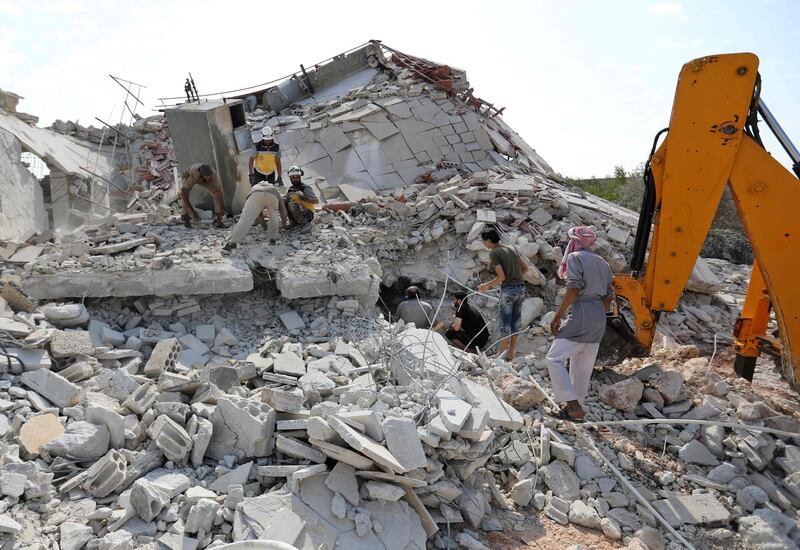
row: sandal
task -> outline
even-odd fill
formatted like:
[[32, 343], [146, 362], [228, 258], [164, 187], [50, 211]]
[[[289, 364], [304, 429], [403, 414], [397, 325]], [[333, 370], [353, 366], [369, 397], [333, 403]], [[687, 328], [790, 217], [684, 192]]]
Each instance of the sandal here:
[[570, 415], [566, 407], [561, 409], [556, 413], [550, 413], [549, 415], [554, 418], [561, 420], [563, 420], [574, 423], [581, 423], [585, 422], [585, 418], [575, 418]]

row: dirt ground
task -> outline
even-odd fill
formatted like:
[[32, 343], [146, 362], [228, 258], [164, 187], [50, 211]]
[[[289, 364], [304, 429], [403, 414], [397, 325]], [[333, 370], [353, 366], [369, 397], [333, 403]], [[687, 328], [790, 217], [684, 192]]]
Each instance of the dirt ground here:
[[531, 517], [531, 523], [527, 530], [520, 532], [493, 532], [484, 534], [484, 543], [493, 550], [561, 550], [580, 543], [586, 550], [606, 550], [624, 548], [620, 541], [612, 541], [605, 537], [601, 531], [576, 526], [571, 524], [564, 526], [534, 510]]

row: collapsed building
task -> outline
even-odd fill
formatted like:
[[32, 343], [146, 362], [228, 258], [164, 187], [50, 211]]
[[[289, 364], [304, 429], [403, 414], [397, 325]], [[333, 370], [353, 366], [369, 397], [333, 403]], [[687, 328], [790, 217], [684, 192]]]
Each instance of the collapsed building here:
[[[624, 271], [638, 217], [622, 208], [565, 186], [551, 167], [502, 120], [502, 111], [474, 96], [465, 72], [411, 56], [372, 42], [265, 87], [164, 107], [165, 115], [139, 120], [126, 158], [102, 177], [120, 183], [129, 195], [120, 211], [82, 214], [80, 223], [25, 227], [2, 242], [0, 320], [0, 544], [124, 550], [140, 545], [174, 549], [208, 548], [229, 542], [269, 538], [299, 548], [483, 548], [523, 542], [537, 512], [545, 523], [586, 527], [612, 548], [794, 548], [800, 540], [800, 432], [796, 404], [760, 394], [714, 365], [708, 353], [725, 343], [744, 296], [749, 269], [723, 260], [699, 260], [679, 310], [660, 319], [661, 350], [650, 360], [629, 360], [594, 378], [586, 407], [591, 428], [558, 422], [546, 414], [552, 403], [544, 356], [551, 340], [549, 321], [564, 289], [555, 279], [566, 229], [580, 222], [598, 229], [597, 250], [617, 272]], [[232, 213], [241, 207], [252, 134], [265, 124], [274, 128], [287, 165], [299, 164], [323, 201], [312, 234], [285, 233], [277, 245], [267, 245], [256, 227], [234, 253], [221, 250], [230, 229], [185, 229], [178, 220], [175, 199], [182, 169], [210, 157], [223, 180], [226, 205]], [[478, 236], [487, 225], [497, 226], [529, 261], [519, 357], [512, 363], [455, 350], [437, 333], [394, 320], [392, 299], [408, 284], [418, 284], [436, 304], [436, 319], [447, 319], [446, 294], [487, 279], [488, 254]], [[29, 150], [63, 172], [69, 166], [25, 136], [47, 132], [45, 142], [86, 144], [95, 133], [67, 123], [57, 132], [40, 129], [4, 108], [2, 129], [11, 135], [12, 184], [36, 196], [36, 181], [19, 166], [18, 151]], [[495, 341], [497, 298], [474, 294], [470, 302], [483, 312]]]

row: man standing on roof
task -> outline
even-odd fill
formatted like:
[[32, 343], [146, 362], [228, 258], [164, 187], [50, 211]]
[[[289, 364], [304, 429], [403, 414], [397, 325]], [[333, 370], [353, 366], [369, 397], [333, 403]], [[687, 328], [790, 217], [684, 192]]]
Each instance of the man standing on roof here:
[[[589, 248], [596, 242], [597, 237], [592, 227], [578, 226], [568, 230], [569, 241], [557, 275], [566, 281], [567, 291], [551, 323], [551, 332], [555, 338], [547, 355], [549, 375], [551, 379], [555, 401], [567, 404], [558, 414], [559, 418], [576, 421], [582, 421], [586, 414], [581, 405], [588, 393], [595, 360], [606, 328], [606, 313], [615, 298], [612, 283], [613, 273], [606, 261]], [[568, 309], [569, 314], [563, 327], [560, 320]]]
[[263, 181], [275, 184], [282, 185], [282, 172], [280, 146], [274, 142], [274, 133], [271, 127], [265, 126], [260, 130], [262, 139], [256, 146], [256, 154], [250, 157], [249, 162], [250, 184], [254, 185]]
[[517, 334], [520, 330], [521, 307], [526, 295], [523, 277], [529, 267], [514, 247], [500, 244], [500, 234], [496, 228], [491, 228], [482, 232], [481, 236], [484, 246], [490, 250], [490, 270], [495, 272], [494, 278], [478, 287], [479, 292], [483, 292], [499, 284], [501, 285], [499, 312], [499, 331], [502, 338], [499, 349], [501, 354], [508, 349], [505, 361], [512, 361], [516, 352]]
[[[284, 228], [288, 227], [288, 219], [286, 209], [280, 193], [271, 183], [261, 182], [251, 188], [238, 221], [228, 242], [224, 247], [225, 250], [232, 250], [243, 240], [256, 218], [267, 233], [270, 244], [276, 244], [279, 227], [278, 216]], [[268, 217], [266, 223], [263, 214], [264, 209], [268, 211]]]
[[292, 166], [288, 172], [291, 184], [284, 199], [285, 205], [293, 226], [297, 226], [302, 230], [310, 228], [310, 225], [314, 218], [315, 212], [315, 205], [320, 202], [313, 190], [310, 186], [302, 182], [301, 178], [304, 173], [298, 166]]
[[223, 228], [224, 226], [222, 219], [224, 208], [221, 185], [214, 169], [209, 164], [194, 164], [187, 171], [182, 174], [182, 186], [180, 191], [180, 195], [182, 203], [182, 214], [181, 218], [187, 228], [192, 228], [191, 219], [198, 220], [200, 219], [199, 215], [194, 208], [189, 198], [190, 192], [196, 185], [198, 185], [213, 196], [214, 201], [215, 217], [213, 224], [215, 228]]

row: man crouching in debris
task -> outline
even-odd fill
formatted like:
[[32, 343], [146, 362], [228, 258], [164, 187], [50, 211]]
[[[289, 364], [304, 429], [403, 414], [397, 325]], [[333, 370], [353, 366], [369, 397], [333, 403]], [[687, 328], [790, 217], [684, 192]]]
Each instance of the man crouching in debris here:
[[494, 270], [496, 277], [478, 287], [479, 292], [484, 292], [500, 283], [501, 287], [499, 311], [499, 331], [502, 338], [499, 349], [500, 354], [507, 350], [506, 361], [512, 361], [516, 352], [517, 334], [520, 330], [521, 308], [526, 295], [523, 276], [528, 271], [528, 266], [514, 247], [500, 244], [500, 235], [497, 229], [491, 228], [481, 232], [481, 238], [485, 247], [490, 250], [490, 270]]
[[420, 293], [418, 287], [414, 286], [410, 286], [405, 290], [404, 299], [398, 306], [395, 315], [398, 319], [402, 319], [406, 323], [413, 323], [418, 328], [426, 329], [430, 327], [430, 322], [433, 316], [433, 308], [431, 304], [420, 299]]
[[[547, 356], [549, 373], [555, 400], [566, 405], [558, 414], [559, 419], [582, 421], [586, 415], [581, 405], [588, 392], [594, 364], [606, 326], [606, 313], [614, 298], [612, 283], [612, 270], [606, 261], [589, 248], [596, 242], [597, 236], [592, 228], [579, 225], [568, 230], [569, 242], [558, 271], [559, 278], [566, 280], [567, 291], [551, 323], [551, 331], [555, 338]], [[563, 327], [560, 320], [569, 308], [569, 314]], [[569, 370], [565, 365], [569, 359]]]
[[[454, 301], [455, 317], [450, 327], [445, 331], [445, 336], [455, 348], [471, 351], [478, 349], [485, 350], [489, 335], [487, 324], [480, 313], [468, 304], [467, 292], [459, 291], [454, 294]], [[434, 330], [442, 329], [445, 323], [438, 323]]]
[[[225, 250], [232, 250], [243, 240], [254, 221], [258, 219], [260, 224], [267, 231], [267, 235], [270, 244], [276, 244], [279, 227], [278, 216], [280, 216], [281, 224], [284, 228], [288, 227], [288, 219], [285, 205], [279, 192], [271, 183], [263, 182], [255, 185], [250, 190], [239, 219], [228, 242], [224, 247]], [[265, 223], [263, 214], [264, 209], [269, 213]]]
[[291, 184], [284, 199], [285, 206], [291, 220], [292, 226], [297, 226], [302, 230], [310, 228], [310, 225], [314, 218], [315, 212], [315, 205], [319, 203], [319, 200], [310, 186], [302, 182], [301, 178], [304, 174], [303, 170], [296, 166], [292, 166], [288, 172]]
[[200, 219], [199, 215], [194, 208], [189, 198], [190, 192], [197, 184], [213, 196], [215, 213], [214, 227], [221, 228], [225, 227], [222, 221], [224, 210], [221, 185], [213, 168], [207, 164], [193, 164], [182, 176], [182, 186], [180, 192], [182, 203], [182, 214], [181, 219], [187, 228], [192, 228], [191, 219], [198, 220]]

